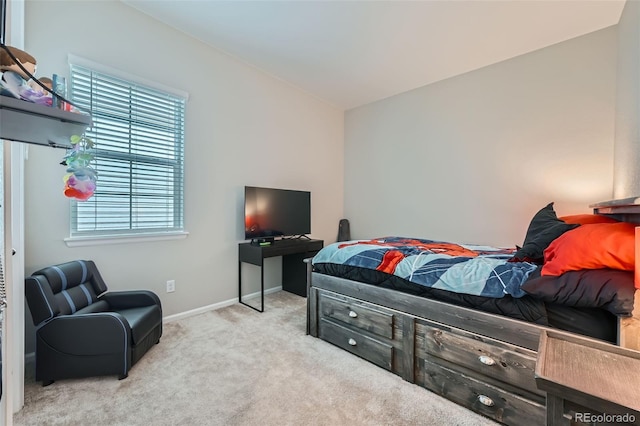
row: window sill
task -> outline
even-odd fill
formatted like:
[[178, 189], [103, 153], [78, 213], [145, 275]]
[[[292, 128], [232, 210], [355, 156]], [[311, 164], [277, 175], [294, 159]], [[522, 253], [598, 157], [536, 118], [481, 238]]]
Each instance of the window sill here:
[[77, 237], [70, 237], [63, 240], [68, 247], [77, 247], [98, 245], [123, 244], [149, 242], [184, 239], [190, 234], [185, 231], [180, 232], [172, 232], [148, 234], [130, 234], [119, 236], [99, 236]]

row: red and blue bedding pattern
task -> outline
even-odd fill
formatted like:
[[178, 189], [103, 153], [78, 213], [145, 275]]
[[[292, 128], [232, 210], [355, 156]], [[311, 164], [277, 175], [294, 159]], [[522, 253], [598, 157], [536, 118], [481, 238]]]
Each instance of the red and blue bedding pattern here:
[[508, 262], [516, 250], [479, 245], [459, 244], [424, 239], [397, 237], [385, 237], [371, 240], [340, 242], [326, 246], [313, 258], [312, 265], [329, 264], [337, 264], [380, 271], [426, 287], [458, 293], [494, 298], [501, 298], [507, 295], [517, 298], [527, 295], [520, 287], [539, 266], [526, 262]]

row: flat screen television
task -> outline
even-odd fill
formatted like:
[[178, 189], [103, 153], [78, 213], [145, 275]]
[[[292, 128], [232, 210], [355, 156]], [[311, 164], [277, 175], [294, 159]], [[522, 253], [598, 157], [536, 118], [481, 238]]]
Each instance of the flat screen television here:
[[311, 233], [311, 192], [293, 190], [245, 186], [244, 205], [245, 239], [271, 241], [276, 237], [283, 237], [304, 236]]

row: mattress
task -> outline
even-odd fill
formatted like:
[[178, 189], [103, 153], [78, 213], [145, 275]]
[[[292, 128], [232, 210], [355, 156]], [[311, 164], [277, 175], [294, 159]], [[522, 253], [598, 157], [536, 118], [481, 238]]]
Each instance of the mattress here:
[[508, 295], [501, 298], [496, 298], [465, 294], [427, 287], [413, 283], [405, 279], [380, 271], [359, 267], [329, 263], [317, 263], [313, 266], [314, 272], [347, 279], [436, 300], [493, 314], [502, 315], [511, 318], [551, 327], [615, 343], [617, 334], [617, 316], [604, 307], [587, 307], [573, 306], [547, 302], [540, 298], [529, 295], [517, 298]]

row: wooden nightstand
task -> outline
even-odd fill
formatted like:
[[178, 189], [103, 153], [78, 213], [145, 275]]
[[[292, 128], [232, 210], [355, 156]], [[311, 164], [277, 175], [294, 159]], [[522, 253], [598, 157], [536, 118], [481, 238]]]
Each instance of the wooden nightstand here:
[[[543, 331], [541, 335], [535, 373], [535, 378], [538, 388], [547, 392], [547, 425], [568, 425], [569, 421], [588, 424], [594, 422], [599, 423], [640, 424], [640, 352], [623, 348], [600, 341], [555, 331]], [[572, 414], [566, 416], [566, 402], [577, 404], [572, 410]]]

